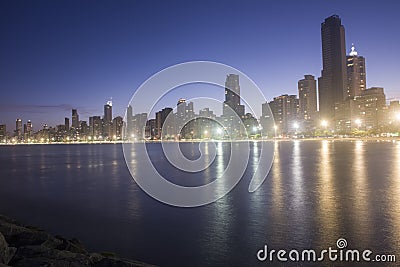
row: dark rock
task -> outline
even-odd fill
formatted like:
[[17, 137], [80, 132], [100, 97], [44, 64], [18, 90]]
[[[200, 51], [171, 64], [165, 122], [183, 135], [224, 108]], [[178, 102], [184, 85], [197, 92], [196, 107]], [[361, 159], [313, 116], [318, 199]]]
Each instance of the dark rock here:
[[0, 263], [3, 264], [8, 264], [14, 255], [16, 250], [15, 248], [9, 247], [4, 237], [0, 231]]
[[55, 249], [51, 249], [43, 246], [28, 246], [19, 248], [10, 263], [13, 266], [78, 266], [90, 266], [90, 259], [88, 256], [77, 253], [73, 253], [69, 251], [64, 251]]
[[57, 239], [61, 241], [61, 244], [56, 247], [56, 248], [60, 250], [64, 250], [76, 253], [79, 253], [87, 255], [88, 253], [80, 241], [76, 239], [68, 240], [62, 237], [58, 237]]

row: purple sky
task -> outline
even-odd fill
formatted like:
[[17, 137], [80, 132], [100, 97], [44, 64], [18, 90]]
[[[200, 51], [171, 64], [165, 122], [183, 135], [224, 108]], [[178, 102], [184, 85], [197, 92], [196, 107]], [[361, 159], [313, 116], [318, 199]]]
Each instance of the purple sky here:
[[[105, 102], [112, 96], [114, 104], [114, 115], [122, 115], [135, 89], [152, 75], [166, 67], [191, 60], [209, 60], [228, 64], [245, 73], [259, 85], [268, 99], [284, 93], [297, 94], [297, 82], [305, 74], [320, 76], [322, 61], [321, 57], [320, 24], [328, 15], [337, 14], [341, 17], [346, 30], [347, 51], [354, 42], [359, 54], [366, 57], [367, 71], [367, 87], [383, 86], [388, 98], [400, 98], [400, 67], [399, 36], [400, 21], [398, 0], [377, 2], [329, 0], [306, 1], [75, 1], [0, 1], [0, 124], [6, 123], [9, 131], [14, 130], [16, 117], [21, 117], [23, 121], [32, 120], [35, 131], [44, 123], [51, 125], [62, 124], [65, 116], [71, 117], [71, 108], [78, 108], [81, 119], [87, 120], [91, 115], [102, 115]], [[176, 104], [176, 95], [172, 95], [164, 101], [171, 106]], [[134, 107], [135, 111], [140, 112], [140, 107]], [[191, 95], [181, 95], [187, 99]]]

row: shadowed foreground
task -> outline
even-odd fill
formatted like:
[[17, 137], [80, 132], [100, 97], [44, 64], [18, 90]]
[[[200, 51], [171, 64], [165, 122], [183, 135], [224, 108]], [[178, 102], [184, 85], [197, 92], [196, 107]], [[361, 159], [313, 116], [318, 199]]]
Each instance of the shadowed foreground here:
[[29, 226], [22, 225], [15, 221], [4, 216], [0, 215], [0, 266], [93, 266], [142, 266], [153, 266], [141, 262], [118, 258], [113, 256], [113, 253], [89, 253], [77, 239], [68, 240], [60, 236], [53, 236], [42, 230]]

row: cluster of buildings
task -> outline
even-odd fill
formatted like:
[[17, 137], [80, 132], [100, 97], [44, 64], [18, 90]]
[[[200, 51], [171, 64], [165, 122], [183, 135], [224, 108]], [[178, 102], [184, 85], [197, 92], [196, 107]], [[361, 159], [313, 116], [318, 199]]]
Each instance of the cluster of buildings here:
[[66, 117], [64, 120], [64, 124], [57, 125], [56, 127], [50, 127], [45, 123], [40, 130], [34, 131], [32, 122], [29, 120], [24, 124], [21, 118], [16, 119], [15, 129], [13, 134], [8, 133], [5, 125], [0, 125], [0, 142], [23, 143], [33, 143], [62, 142], [85, 141], [114, 141], [122, 139], [123, 121], [122, 116], [112, 117], [112, 101], [108, 101], [104, 106], [104, 115], [89, 117], [89, 124], [87, 121], [79, 119], [79, 115], [77, 109], [72, 109], [71, 118]]
[[[336, 135], [346, 136], [351, 135], [377, 135], [398, 132], [400, 120], [400, 106], [399, 101], [392, 100], [388, 105], [383, 87], [367, 87], [366, 78], [366, 62], [364, 57], [359, 55], [352, 44], [350, 53], [346, 56], [345, 37], [345, 30], [338, 15], [334, 15], [325, 19], [321, 26], [323, 68], [318, 81], [311, 75], [305, 75], [304, 79], [298, 80], [298, 96], [285, 94], [277, 97], [263, 106], [263, 112], [260, 123], [270, 115], [266, 106], [270, 107], [275, 120], [274, 133], [284, 137], [300, 133], [307, 136]], [[264, 135], [271, 135], [269, 128], [264, 128]]]
[[262, 136], [268, 138], [292, 136], [341, 136], [398, 134], [400, 127], [400, 102], [394, 99], [388, 103], [382, 87], [367, 87], [366, 78], [366, 62], [364, 57], [358, 54], [353, 44], [348, 55], [346, 53], [344, 28], [338, 15], [334, 15], [325, 19], [321, 25], [323, 70], [317, 81], [313, 75], [306, 75], [298, 83], [298, 95], [282, 94], [263, 104], [261, 117], [257, 119], [250, 113], [245, 113], [245, 106], [241, 104], [239, 75], [228, 73], [225, 83], [225, 100], [222, 107], [222, 115], [218, 116], [207, 107], [195, 114], [194, 103], [179, 98], [175, 110], [169, 106], [155, 113], [155, 118], [150, 119], [147, 113], [134, 114], [131, 105], [126, 110], [126, 123], [121, 116], [112, 117], [112, 101], [105, 103], [103, 116], [94, 116], [89, 118], [89, 122], [80, 120], [76, 109], [72, 109], [71, 124], [69, 118], [65, 118], [65, 123], [54, 128], [44, 125], [42, 129], [34, 132], [31, 120], [23, 123], [21, 119], [17, 119], [14, 133], [11, 137], [7, 132], [5, 125], [0, 125], [0, 143], [12, 138], [12, 142], [91, 141], [139, 140], [148, 139], [152, 140], [167, 139], [179, 140], [183, 139], [224, 138], [258, 138]]
[[248, 132], [254, 136], [262, 134], [258, 120], [250, 113], [245, 113], [245, 107], [241, 103], [240, 92], [239, 75], [234, 74], [230, 74], [226, 76], [225, 89], [225, 101], [223, 102], [222, 115], [217, 117], [215, 113], [209, 108], [201, 109], [197, 115], [194, 110], [194, 102], [188, 102], [184, 99], [179, 99], [176, 106], [175, 113], [173, 108], [167, 107], [155, 113], [155, 119], [148, 119], [148, 113], [142, 113], [133, 115], [131, 106], [127, 107], [126, 135], [128, 139], [134, 140], [149, 139], [153, 140], [166, 139], [180, 140], [185, 139], [204, 139], [213, 138], [217, 139], [230, 138], [235, 138], [239, 139], [248, 137]]

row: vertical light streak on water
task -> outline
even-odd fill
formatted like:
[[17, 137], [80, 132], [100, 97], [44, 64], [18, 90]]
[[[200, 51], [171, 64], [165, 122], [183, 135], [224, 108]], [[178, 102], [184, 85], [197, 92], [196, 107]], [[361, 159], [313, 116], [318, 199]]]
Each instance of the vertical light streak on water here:
[[[390, 238], [393, 243], [393, 247], [400, 248], [400, 142], [397, 142], [395, 147], [393, 149], [393, 155], [392, 166], [389, 167], [392, 169], [390, 180], [390, 185], [388, 194], [389, 194], [388, 198], [391, 205], [388, 207], [393, 229], [390, 232], [391, 235], [394, 235]], [[399, 259], [400, 255], [396, 255]]]
[[368, 175], [366, 169], [367, 163], [365, 156], [366, 150], [364, 141], [359, 140], [354, 143], [352, 171], [351, 177], [352, 179], [351, 183], [352, 195], [354, 199], [351, 209], [353, 212], [354, 216], [353, 216], [355, 229], [354, 230], [358, 237], [358, 241], [361, 245], [363, 243], [368, 244], [370, 240], [365, 240], [369, 235], [364, 234], [371, 228], [370, 219], [370, 210], [368, 198], [370, 194], [368, 182]]
[[294, 144], [293, 151], [291, 168], [292, 172], [292, 180], [294, 200], [293, 204], [295, 209], [296, 214], [298, 214], [300, 218], [303, 213], [304, 207], [304, 187], [303, 189], [304, 184], [303, 169], [303, 165], [301, 159], [301, 150], [300, 146], [301, 142], [295, 139]]
[[[204, 184], [208, 184], [209, 183], [213, 180], [218, 177], [212, 177], [211, 170], [211, 168], [206, 168], [210, 163], [213, 159], [209, 157], [209, 150], [212, 149], [216, 149], [215, 144], [214, 142], [201, 142], [197, 145], [205, 147], [204, 148], [204, 154], [206, 155], [201, 155], [205, 158], [204, 163], [204, 175], [205, 181], [204, 179]], [[210, 146], [215, 146], [211, 148], [210, 147]]]
[[[139, 220], [136, 221], [141, 222], [140, 218], [143, 217], [144, 213], [142, 209], [142, 200], [140, 197], [142, 192], [141, 191], [140, 193], [141, 189], [139, 186], [136, 186], [132, 187], [132, 191], [129, 192], [129, 196], [127, 206], [129, 216], [130, 216], [134, 218]], [[138, 157], [143, 157], [143, 155], [137, 155], [136, 150], [136, 146], [134, 143], [124, 147], [126, 148], [124, 149], [129, 149], [129, 153], [126, 153], [130, 156], [127, 160], [127, 164], [130, 164], [133, 176], [138, 175], [137, 171], [139, 162]]]
[[321, 243], [322, 244], [326, 243], [326, 241], [335, 242], [335, 237], [336, 239], [339, 233], [337, 202], [341, 200], [337, 198], [334, 187], [332, 161], [333, 160], [331, 152], [333, 144], [327, 140], [321, 141], [321, 146], [319, 152], [318, 177], [317, 175], [318, 185], [315, 192], [318, 196], [318, 214], [315, 215], [319, 217], [318, 221], [320, 225], [319, 229], [314, 229], [319, 232], [318, 236]]
[[[282, 173], [282, 167], [280, 146], [282, 145], [279, 141], [275, 141], [274, 146], [274, 161], [272, 166], [271, 187], [271, 205], [273, 222], [267, 225], [267, 227], [273, 227], [272, 231], [273, 235], [272, 239], [279, 243], [284, 243], [286, 240], [287, 231], [286, 230], [285, 223], [288, 220], [284, 217], [286, 204], [284, 200], [285, 195], [284, 188], [284, 184]], [[267, 228], [265, 231], [268, 232]]]
[[[220, 257], [229, 252], [230, 243], [229, 239], [232, 232], [232, 223], [234, 220], [233, 216], [232, 200], [228, 194], [216, 201], [216, 202], [209, 206], [212, 213], [209, 227], [206, 233], [207, 237], [204, 240], [209, 240], [203, 249], [208, 252], [211, 247], [211, 253], [207, 253], [212, 257]], [[225, 153], [229, 153], [228, 149], [234, 149], [232, 145], [230, 146], [226, 143], [217, 140], [215, 146], [216, 151], [215, 164], [215, 177], [204, 178], [206, 181], [216, 177], [217, 181], [217, 185], [214, 190], [220, 191], [224, 191], [226, 184], [222, 176], [225, 170]], [[227, 159], [229, 163], [229, 158], [227, 158]]]

